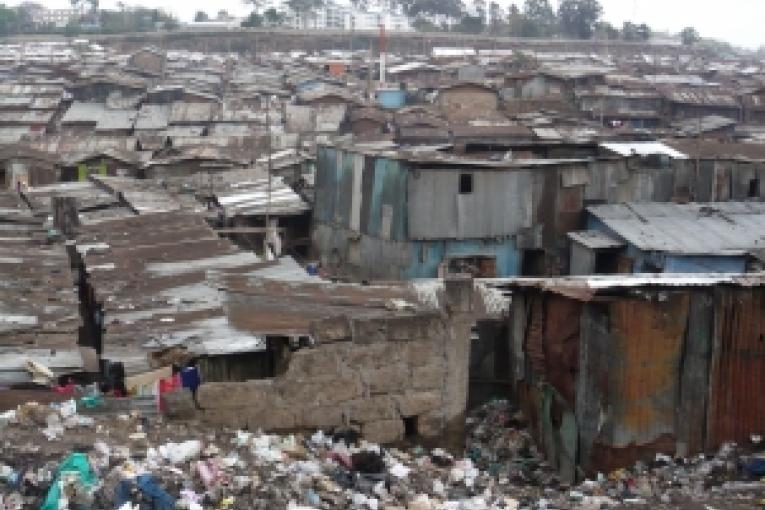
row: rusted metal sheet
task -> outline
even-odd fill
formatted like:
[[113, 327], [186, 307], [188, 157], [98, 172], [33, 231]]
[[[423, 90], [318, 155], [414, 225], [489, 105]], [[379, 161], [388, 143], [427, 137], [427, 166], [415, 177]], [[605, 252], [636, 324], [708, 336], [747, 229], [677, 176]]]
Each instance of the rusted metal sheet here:
[[614, 424], [610, 445], [617, 448], [626, 446], [632, 443], [640, 444], [653, 442], [663, 434], [674, 433], [678, 388], [677, 370], [682, 352], [687, 320], [689, 298], [687, 293], [663, 293], [664, 300], [648, 301], [622, 299], [610, 304], [611, 331], [614, 341], [610, 378], [609, 397]]
[[537, 296], [530, 301], [528, 315], [528, 327], [526, 333], [526, 343], [525, 347], [529, 366], [531, 373], [537, 377], [541, 377], [545, 371], [544, 338], [544, 310], [543, 297]]
[[715, 294], [715, 331], [710, 374], [710, 396], [707, 427], [707, 447], [715, 448], [725, 441], [747, 441], [751, 434], [762, 434], [765, 430], [765, 400], [759, 394], [765, 383], [765, 294], [761, 288], [746, 289], [738, 288], [718, 288]]
[[555, 295], [550, 295], [547, 299], [546, 306], [544, 340], [543, 350], [545, 359], [545, 372], [547, 380], [569, 403], [575, 402], [575, 389], [578, 370], [578, 357], [580, 326], [579, 318], [581, 313], [582, 302]]
[[704, 451], [704, 436], [707, 406], [707, 394], [709, 375], [709, 361], [711, 350], [711, 339], [713, 332], [714, 310], [711, 290], [690, 292], [688, 324], [685, 337], [684, 353], [679, 368], [680, 391], [677, 412], [677, 453], [685, 457], [691, 452]]
[[[649, 460], [658, 452], [687, 456], [719, 447], [725, 441], [747, 442], [752, 434], [765, 434], [765, 401], [752, 393], [765, 385], [765, 293], [760, 277], [707, 276], [708, 286], [686, 279], [681, 286], [670, 280], [645, 282], [637, 292], [620, 286], [589, 289], [591, 293], [580, 297], [563, 292], [565, 279], [557, 279], [558, 286], [517, 286], [513, 299], [514, 363], [525, 368], [526, 378], [516, 377], [516, 399], [534, 424], [534, 432], [551, 462], [565, 478], [572, 475], [572, 460], [587, 474], [627, 466], [638, 460]], [[518, 352], [518, 338], [524, 339], [522, 352]]]

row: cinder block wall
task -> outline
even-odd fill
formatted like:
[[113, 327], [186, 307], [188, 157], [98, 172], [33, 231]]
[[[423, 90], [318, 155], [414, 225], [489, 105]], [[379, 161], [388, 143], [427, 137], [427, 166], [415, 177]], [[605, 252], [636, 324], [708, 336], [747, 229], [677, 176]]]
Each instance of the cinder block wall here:
[[444, 311], [379, 318], [356, 318], [340, 317], [313, 323], [312, 334], [317, 346], [293, 352], [285, 374], [269, 379], [244, 382], [203, 384], [199, 391], [202, 419], [213, 424], [271, 431], [325, 429], [344, 426], [356, 426], [369, 441], [385, 443], [401, 440], [405, 434], [405, 417], [415, 428], [419, 436], [432, 439], [461, 437], [467, 399], [470, 326], [474, 321], [472, 314], [472, 280], [460, 280], [447, 283], [444, 295]]

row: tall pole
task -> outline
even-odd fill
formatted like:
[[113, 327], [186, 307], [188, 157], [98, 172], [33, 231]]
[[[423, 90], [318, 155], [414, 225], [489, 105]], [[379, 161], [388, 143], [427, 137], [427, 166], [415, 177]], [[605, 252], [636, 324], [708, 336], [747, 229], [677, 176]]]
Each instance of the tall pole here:
[[384, 87], [386, 80], [386, 38], [384, 21], [381, 21], [380, 28], [380, 37], [379, 46], [380, 56], [379, 54], [380, 62], [380, 85]]
[[266, 115], [267, 140], [267, 201], [266, 205], [264, 245], [265, 253], [266, 257], [268, 257], [269, 242], [270, 234], [271, 199], [272, 191], [272, 136], [270, 122], [271, 95], [267, 96]]

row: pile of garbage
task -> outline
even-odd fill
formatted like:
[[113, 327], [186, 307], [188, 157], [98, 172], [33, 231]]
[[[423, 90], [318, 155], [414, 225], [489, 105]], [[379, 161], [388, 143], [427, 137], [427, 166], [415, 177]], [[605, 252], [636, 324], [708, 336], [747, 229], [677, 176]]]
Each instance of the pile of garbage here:
[[765, 457], [742, 457], [734, 445], [726, 445], [716, 457], [680, 460], [658, 455], [653, 465], [638, 464], [630, 469], [600, 475], [573, 487], [563, 482], [544, 461], [527, 430], [523, 417], [504, 400], [487, 403], [468, 418], [467, 449], [457, 457], [440, 448], [426, 449], [419, 446], [396, 448], [367, 443], [353, 430], [278, 435], [254, 431], [214, 430], [195, 423], [163, 423], [161, 418], [150, 420], [136, 413], [88, 416], [77, 412], [78, 401], [50, 406], [27, 404], [0, 416], [0, 510], [40, 509], [199, 510], [277, 509], [300, 510], [336, 509], [391, 510], [587, 509], [644, 507], [649, 508], [677, 508], [690, 501], [703, 502], [707, 510], [730, 508], [732, 500], [755, 509], [765, 491], [759, 476], [765, 475]]

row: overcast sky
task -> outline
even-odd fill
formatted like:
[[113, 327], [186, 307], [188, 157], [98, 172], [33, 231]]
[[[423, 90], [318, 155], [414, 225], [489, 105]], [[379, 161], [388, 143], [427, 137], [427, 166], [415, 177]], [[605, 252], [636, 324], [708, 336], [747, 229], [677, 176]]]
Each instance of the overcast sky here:
[[[765, 17], [765, 0], [600, 0], [604, 8], [604, 19], [620, 26], [624, 20], [648, 23], [654, 30], [668, 30], [678, 33], [684, 26], [695, 26], [704, 37], [712, 37], [724, 40], [740, 46], [755, 48], [765, 45], [765, 31], [761, 28]], [[219, 9], [225, 9], [235, 15], [245, 16], [250, 9], [240, 0], [217, 0], [213, 2], [206, 0], [124, 0], [127, 5], [139, 4], [148, 7], [159, 7], [174, 13], [183, 21], [190, 21], [197, 10], [204, 10], [213, 15]], [[37, 0], [51, 8], [69, 7], [69, 0]], [[114, 8], [118, 0], [100, 0], [101, 8]], [[499, 0], [502, 4], [509, 5], [512, 0]], [[516, 0], [515, 4], [522, 5], [523, 0]], [[18, 3], [22, 0], [12, 0], [8, 3]], [[552, 0], [553, 5], [558, 0]]]

